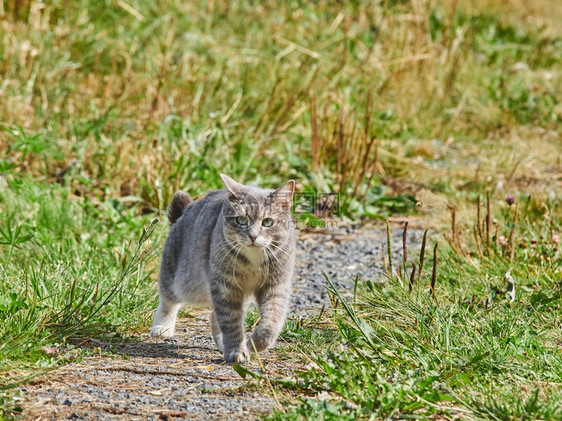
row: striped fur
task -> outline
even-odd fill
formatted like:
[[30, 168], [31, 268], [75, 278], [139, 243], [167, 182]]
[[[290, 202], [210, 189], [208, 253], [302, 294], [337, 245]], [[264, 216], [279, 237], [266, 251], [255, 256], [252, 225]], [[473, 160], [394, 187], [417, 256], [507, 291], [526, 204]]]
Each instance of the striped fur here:
[[[289, 181], [275, 191], [240, 184], [221, 173], [225, 189], [210, 193], [202, 199], [192, 203], [188, 193], [179, 192], [175, 194], [169, 213], [169, 218], [172, 225], [163, 252], [159, 283], [160, 300], [151, 331], [151, 336], [173, 336], [177, 313], [182, 303], [194, 306], [210, 306], [213, 310], [211, 318], [211, 329], [214, 340], [227, 362], [242, 362], [247, 360], [251, 351], [263, 351], [274, 343], [284, 323], [291, 290], [291, 284], [295, 261], [295, 232], [290, 210], [294, 189], [294, 181]], [[244, 317], [247, 308], [252, 299], [257, 302], [261, 316], [261, 322], [250, 337], [244, 332]]]

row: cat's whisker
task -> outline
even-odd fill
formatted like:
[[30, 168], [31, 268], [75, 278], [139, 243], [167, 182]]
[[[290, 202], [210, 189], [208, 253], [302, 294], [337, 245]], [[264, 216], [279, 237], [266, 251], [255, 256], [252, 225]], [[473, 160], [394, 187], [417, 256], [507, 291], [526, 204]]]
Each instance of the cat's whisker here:
[[276, 244], [271, 243], [270, 245], [280, 252], [286, 254], [292, 264], [294, 264], [296, 269], [301, 273], [301, 269], [297, 263], [296, 262], [296, 256], [291, 255], [285, 251], [285, 250], [280, 247], [275, 245]]
[[[230, 256], [230, 258], [226, 267], [228, 267], [232, 262], [237, 260], [239, 253], [243, 246], [243, 245], [239, 240], [235, 238], [232, 242], [226, 238], [225, 238], [223, 243], [222, 243], [224, 255], [220, 262], [216, 265], [222, 268], [222, 265], [226, 259], [226, 258]], [[234, 280], [235, 278], [235, 272], [234, 275]]]
[[222, 263], [230, 254], [230, 258], [227, 263], [226, 268], [232, 266], [233, 273], [232, 274], [232, 278], [233, 282], [237, 285], [239, 289], [243, 289], [236, 278], [236, 262], [238, 261], [238, 257], [240, 252], [244, 246], [237, 238], [232, 244], [226, 239], [225, 239], [229, 244], [226, 249], [230, 251], [230, 253], [225, 253], [225, 255], [221, 261], [220, 267], [222, 268]]
[[271, 244], [269, 245], [268, 246], [268, 250], [270, 254], [270, 259], [273, 263], [277, 264], [281, 262], [280, 261], [279, 256], [277, 256], [275, 250], [273, 249]]
[[217, 254], [223, 253], [223, 254], [220, 260], [216, 264], [217, 267], [222, 268], [225, 261], [228, 256], [232, 257], [230, 252], [234, 249], [234, 247], [228, 244], [223, 243], [217, 251], [216, 255]]
[[218, 249], [214, 251], [211, 255], [211, 257], [213, 257], [218, 254], [226, 250], [234, 248], [239, 243], [232, 244], [228, 238], [226, 237], [219, 245]]
[[241, 245], [240, 244], [236, 250], [236, 253], [231, 260], [231, 262], [234, 258], [235, 263], [232, 265], [233, 269], [233, 279], [238, 288], [242, 290], [242, 288], [238, 281], [236, 277], [236, 270], [237, 266], [236, 262], [238, 261], [238, 257], [243, 246]]
[[217, 249], [212, 252], [210, 256], [212, 262], [215, 258], [218, 258], [222, 253], [222, 257], [223, 257], [228, 255], [227, 251], [233, 247], [230, 244], [226, 242], [221, 242]]
[[265, 273], [263, 278], [262, 279], [262, 284], [267, 281], [267, 280], [269, 276], [269, 266], [271, 258], [275, 257], [273, 256], [272, 256], [268, 253], [269, 251], [269, 246], [265, 246], [263, 250], [266, 257], [265, 259], [266, 259], [264, 264], [266, 272]]

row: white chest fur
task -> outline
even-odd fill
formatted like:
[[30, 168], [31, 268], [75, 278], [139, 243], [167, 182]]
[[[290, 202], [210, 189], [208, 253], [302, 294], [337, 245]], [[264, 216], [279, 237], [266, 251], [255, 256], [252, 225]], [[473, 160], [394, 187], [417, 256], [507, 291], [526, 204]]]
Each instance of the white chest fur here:
[[266, 257], [265, 251], [262, 247], [256, 246], [251, 247], [247, 247], [242, 250], [243, 255], [248, 259], [249, 263], [253, 266], [259, 267], [265, 261]]

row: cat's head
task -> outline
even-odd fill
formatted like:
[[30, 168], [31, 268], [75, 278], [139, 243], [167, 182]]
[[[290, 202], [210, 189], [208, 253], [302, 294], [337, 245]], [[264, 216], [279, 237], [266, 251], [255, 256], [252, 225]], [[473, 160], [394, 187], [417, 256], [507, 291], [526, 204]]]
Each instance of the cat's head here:
[[295, 184], [293, 180], [288, 181], [276, 190], [268, 190], [255, 187], [242, 185], [226, 175], [221, 174], [225, 190], [228, 195], [228, 203], [224, 211], [226, 232], [231, 242], [244, 248], [275, 248], [284, 242], [291, 233], [294, 228], [290, 210], [294, 193]]

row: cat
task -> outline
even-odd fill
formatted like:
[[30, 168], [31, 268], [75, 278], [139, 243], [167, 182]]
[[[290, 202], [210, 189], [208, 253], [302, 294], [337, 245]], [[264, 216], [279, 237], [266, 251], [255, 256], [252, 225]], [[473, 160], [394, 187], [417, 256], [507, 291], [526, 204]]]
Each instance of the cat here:
[[[151, 330], [151, 336], [173, 337], [178, 310], [182, 304], [212, 307], [211, 330], [215, 342], [227, 362], [243, 362], [249, 360], [250, 350], [259, 352], [268, 348], [275, 342], [284, 324], [292, 287], [292, 281], [295, 264], [295, 231], [290, 209], [294, 193], [295, 184], [293, 180], [288, 181], [276, 190], [269, 190], [240, 184], [221, 173], [224, 189], [213, 191], [200, 200], [193, 201], [188, 194], [180, 190], [174, 196], [168, 211], [168, 217], [171, 227], [164, 248], [159, 276], [159, 303]], [[245, 312], [252, 298], [256, 300], [262, 320], [251, 336], [247, 336], [244, 329]]]

